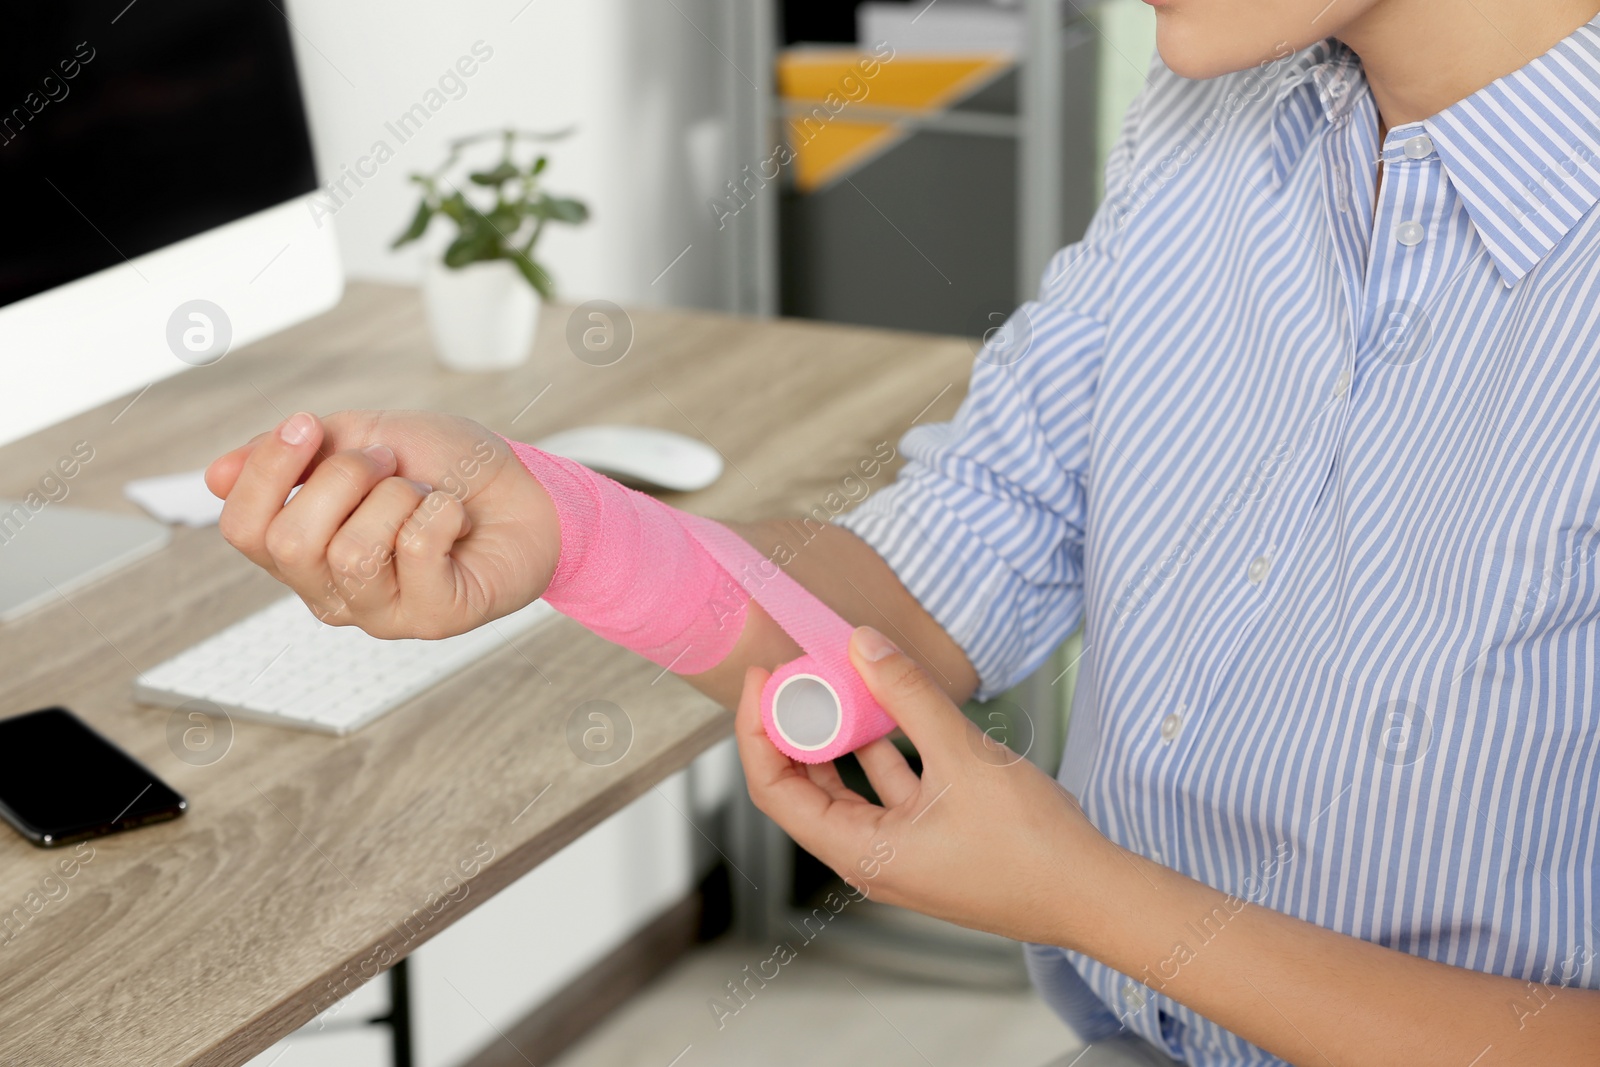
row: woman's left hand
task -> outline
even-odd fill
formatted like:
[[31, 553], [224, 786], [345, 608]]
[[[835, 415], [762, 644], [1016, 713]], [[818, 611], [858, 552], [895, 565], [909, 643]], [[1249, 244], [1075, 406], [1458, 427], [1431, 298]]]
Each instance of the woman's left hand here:
[[1600, 991], [1537, 983], [1450, 966], [1326, 929], [1219, 891], [1115, 846], [1091, 827], [1074, 800], [1045, 775], [977, 730], [913, 662], [872, 630], [855, 631], [851, 659], [878, 701], [914, 742], [925, 764], [920, 779], [886, 739], [856, 752], [884, 806], [873, 805], [844, 787], [831, 763], [807, 767], [782, 756], [764, 735], [757, 703], [766, 672], [748, 672], [736, 730], [751, 795], [760, 808], [861, 893], [974, 928], [1084, 952], [1290, 1063], [1422, 1067], [1504, 1064], [1593, 1065], [1600, 1042]]
[[873, 629], [857, 629], [850, 646], [852, 662], [879, 703], [911, 739], [924, 763], [920, 778], [887, 737], [855, 752], [883, 806], [871, 803], [845, 786], [832, 763], [806, 765], [785, 757], [767, 738], [760, 719], [759, 697], [768, 672], [749, 669], [737, 717], [738, 742], [749, 791], [755, 805], [857, 890], [879, 900], [1015, 939], [1069, 946], [1103, 902], [1091, 900], [1108, 864], [1120, 863], [1117, 849], [1090, 825], [1073, 797], [1036, 767], [977, 728], [913, 660]]

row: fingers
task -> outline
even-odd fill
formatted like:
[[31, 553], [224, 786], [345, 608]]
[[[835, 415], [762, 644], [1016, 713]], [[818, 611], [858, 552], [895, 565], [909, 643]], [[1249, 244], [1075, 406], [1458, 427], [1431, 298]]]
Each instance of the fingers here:
[[[366, 450], [341, 452], [319, 463], [301, 489], [268, 524], [263, 545], [279, 576], [304, 596], [313, 591], [325, 592], [336, 575], [329, 566], [328, 552], [335, 535], [378, 484], [394, 472], [395, 459], [391, 450], [383, 446], [370, 446]], [[266, 445], [261, 445], [241, 476], [241, 485], [248, 478]], [[347, 554], [345, 563], [357, 562]]]
[[851, 801], [865, 803], [865, 798], [848, 787], [843, 781], [834, 763], [830, 761], [825, 763], [805, 765], [805, 771], [810, 780], [819, 786], [835, 801]]
[[917, 794], [921, 781], [894, 743], [887, 738], [880, 738], [857, 750], [855, 754], [879, 798], [887, 808], [901, 806]]
[[[396, 570], [400, 592], [410, 608], [416, 609], [420, 617], [442, 617], [443, 609], [455, 603], [460, 593], [452, 551], [457, 541], [469, 532], [471, 525], [465, 507], [459, 499], [441, 490], [433, 490], [423, 496], [402, 528], [396, 543]], [[480, 613], [487, 605], [471, 604]]]
[[328, 545], [327, 559], [340, 599], [358, 614], [369, 613], [394, 604], [399, 593], [395, 562], [398, 539], [430, 488], [398, 477], [388, 477], [377, 483], [333, 536]]
[[[308, 467], [316, 464], [318, 458], [341, 451], [359, 448], [377, 441], [379, 416], [374, 412], [343, 411], [315, 420], [320, 426], [321, 435], [320, 447], [314, 449]], [[215, 459], [206, 469], [205, 478], [208, 489], [220, 499], [228, 499], [257, 448], [283, 430], [281, 426], [271, 431], [258, 434], [247, 442]], [[302, 467], [301, 476], [305, 473], [306, 467]]]
[[879, 632], [868, 626], [854, 630], [850, 644], [851, 661], [876, 700], [904, 731], [923, 756], [925, 766], [932, 755], [953, 745], [961, 744], [969, 724], [958, 708], [917, 662], [902, 652]]
[[203, 475], [208, 488], [217, 498], [226, 500], [245, 464], [255, 447], [267, 434], [258, 434], [245, 444], [219, 457], [210, 464]]
[[323, 436], [321, 423], [311, 414], [299, 413], [291, 417], [254, 445], [226, 495], [226, 502], [219, 521], [220, 532], [226, 540], [255, 563], [277, 575], [266, 545], [267, 530], [282, 509], [289, 493], [316, 455]]

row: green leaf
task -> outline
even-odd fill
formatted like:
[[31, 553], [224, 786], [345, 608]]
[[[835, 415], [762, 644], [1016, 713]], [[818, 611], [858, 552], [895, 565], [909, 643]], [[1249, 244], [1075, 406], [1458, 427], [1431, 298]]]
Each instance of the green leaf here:
[[463, 223], [468, 214], [476, 214], [476, 209], [471, 206], [459, 190], [440, 200], [438, 210], [459, 224]]
[[521, 252], [513, 252], [511, 258], [519, 271], [535, 290], [546, 300], [554, 300], [554, 290], [552, 281], [545, 270]]
[[561, 222], [575, 224], [585, 222], [589, 216], [588, 208], [583, 202], [569, 198], [553, 197], [547, 194], [541, 194], [537, 199], [527, 203], [524, 208], [525, 213], [534, 218], [541, 219], [551, 219]]
[[500, 237], [509, 241], [521, 226], [523, 220], [520, 212], [515, 204], [500, 203], [487, 215], [487, 221]]
[[492, 260], [501, 257], [501, 248], [492, 231], [486, 231], [480, 225], [464, 229], [462, 233], [447, 248], [443, 258], [445, 265], [452, 268], [459, 268], [473, 262]]
[[539, 175], [545, 170], [548, 164], [548, 157], [541, 155], [536, 158], [528, 172], [529, 176], [532, 177]]
[[587, 220], [589, 216], [588, 207], [582, 202], [574, 199], [545, 196], [542, 198], [547, 216], [561, 222], [572, 224], [578, 224]]
[[426, 200], [422, 200], [408, 228], [392, 242], [391, 249], [397, 249], [420, 238], [425, 231], [434, 214], [434, 207]]
[[495, 187], [518, 176], [520, 172], [510, 160], [502, 160], [496, 167], [488, 171], [471, 172], [468, 179], [481, 186]]
[[458, 223], [461, 235], [476, 240], [492, 234], [492, 230], [489, 226], [485, 217], [473, 205], [467, 204]]

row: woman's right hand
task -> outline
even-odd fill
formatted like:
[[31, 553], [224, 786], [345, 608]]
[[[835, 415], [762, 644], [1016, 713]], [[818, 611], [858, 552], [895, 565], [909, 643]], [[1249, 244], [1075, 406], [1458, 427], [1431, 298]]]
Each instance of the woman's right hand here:
[[292, 589], [318, 616], [333, 625], [354, 625], [379, 638], [441, 638], [462, 633], [527, 605], [543, 592], [555, 570], [560, 550], [559, 522], [550, 497], [498, 436], [469, 419], [426, 412], [356, 412], [341, 412], [321, 419], [302, 413], [215, 460], [205, 472], [208, 488], [226, 501], [219, 526], [225, 540]]

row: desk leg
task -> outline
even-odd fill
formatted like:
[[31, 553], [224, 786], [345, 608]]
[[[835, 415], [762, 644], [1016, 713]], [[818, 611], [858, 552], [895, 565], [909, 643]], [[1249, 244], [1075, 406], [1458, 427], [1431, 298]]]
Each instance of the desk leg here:
[[746, 940], [763, 945], [785, 929], [794, 909], [791, 900], [794, 872], [794, 845], [786, 833], [755, 807], [741, 782], [731, 797], [729, 859], [738, 870], [730, 872], [734, 927]]
[[386, 1025], [392, 1030], [393, 1067], [413, 1067], [413, 1039], [411, 1009], [409, 993], [409, 959], [402, 959], [388, 971], [390, 994], [390, 1008], [388, 1013], [368, 1019], [370, 1025]]

